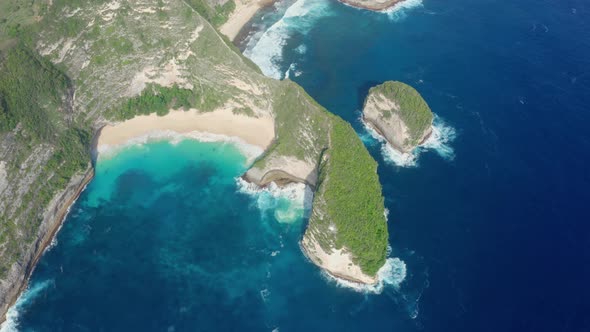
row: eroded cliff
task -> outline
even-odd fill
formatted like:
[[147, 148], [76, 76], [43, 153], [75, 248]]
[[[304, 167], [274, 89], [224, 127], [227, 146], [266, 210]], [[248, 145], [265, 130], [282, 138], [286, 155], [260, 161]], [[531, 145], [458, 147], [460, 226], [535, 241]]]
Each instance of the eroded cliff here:
[[[200, 15], [190, 1], [175, 0], [159, 1], [155, 0], [121, 1], [54, 1], [37, 10], [34, 22], [17, 33], [15, 39], [3, 46], [0, 71], [0, 201], [0, 311], [2, 315], [24, 285], [27, 277], [44, 247], [63, 219], [64, 213], [91, 175], [92, 138], [103, 125], [150, 113], [165, 114], [171, 109], [211, 112], [222, 109], [253, 117], [271, 117], [275, 121], [276, 136], [272, 145], [243, 177], [257, 184], [304, 182], [316, 188], [313, 213], [306, 236], [313, 233], [323, 251], [346, 251], [351, 262], [371, 278], [384, 261], [387, 236], [382, 195], [376, 172], [376, 165], [350, 126], [321, 107], [293, 82], [273, 80], [262, 75], [256, 66], [245, 58]], [[355, 145], [354, 155], [344, 153], [349, 144]], [[333, 224], [337, 226], [337, 232], [321, 233]], [[362, 180], [368, 184], [358, 192], [357, 182]], [[338, 211], [350, 211], [350, 217], [342, 218]], [[330, 268], [310, 256], [318, 265]], [[375, 227], [375, 232], [359, 231]], [[24, 95], [34, 96], [25, 103]], [[312, 248], [304, 241], [303, 248]]]
[[406, 153], [410, 152], [429, 137], [432, 132], [433, 115], [428, 105], [416, 90], [410, 86], [401, 82], [389, 81], [370, 89], [365, 101], [363, 109], [363, 119], [366, 124], [375, 130], [382, 136], [396, 149], [402, 153]]

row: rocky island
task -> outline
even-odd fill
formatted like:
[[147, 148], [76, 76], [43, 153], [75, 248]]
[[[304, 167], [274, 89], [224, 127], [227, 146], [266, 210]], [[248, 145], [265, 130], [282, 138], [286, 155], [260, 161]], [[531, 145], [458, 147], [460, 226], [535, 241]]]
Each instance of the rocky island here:
[[354, 7], [377, 11], [386, 10], [405, 0], [339, 0], [342, 2], [349, 5]]
[[433, 114], [428, 105], [418, 92], [413, 88], [405, 83], [393, 81], [388, 81], [370, 89], [368, 95], [365, 100], [362, 115], [363, 120], [366, 125], [373, 129], [380, 135], [394, 148], [403, 153], [408, 153], [426, 140], [432, 133]]
[[0, 13], [0, 318], [25, 288], [36, 262], [59, 228], [69, 207], [92, 178], [98, 145], [119, 143], [150, 130], [165, 130], [183, 133], [194, 131], [230, 136], [259, 146], [263, 152], [242, 177], [259, 186], [297, 182], [306, 183], [314, 189], [313, 208], [301, 245], [310, 260], [333, 275], [362, 283], [375, 283], [378, 269], [385, 263], [388, 235], [383, 198], [375, 162], [349, 124], [321, 107], [301, 87], [289, 80], [279, 81], [264, 76], [256, 65], [247, 59], [217, 30], [231, 8], [216, 1], [192, 0], [100, 1], [88, 2], [43, 1], [43, 5], [22, 2]]

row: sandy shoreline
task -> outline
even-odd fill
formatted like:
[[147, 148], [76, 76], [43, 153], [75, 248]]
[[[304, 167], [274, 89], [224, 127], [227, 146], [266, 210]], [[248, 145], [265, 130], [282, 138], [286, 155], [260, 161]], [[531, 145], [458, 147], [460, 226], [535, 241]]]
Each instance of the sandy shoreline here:
[[264, 152], [274, 140], [274, 119], [269, 116], [256, 118], [238, 114], [234, 114], [231, 110], [225, 109], [212, 112], [201, 113], [196, 110], [181, 111], [183, 110], [170, 111], [166, 116], [158, 116], [154, 114], [137, 116], [132, 119], [103, 127], [98, 136], [96, 147], [96, 152], [100, 155], [118, 146], [129, 144], [142, 137], [170, 137], [169, 132], [199, 139], [204, 138], [209, 141], [224, 138], [228, 141], [242, 142]]
[[233, 42], [243, 27], [249, 22], [260, 9], [273, 4], [277, 0], [235, 0], [236, 8], [225, 23], [219, 28], [219, 31], [228, 37]]

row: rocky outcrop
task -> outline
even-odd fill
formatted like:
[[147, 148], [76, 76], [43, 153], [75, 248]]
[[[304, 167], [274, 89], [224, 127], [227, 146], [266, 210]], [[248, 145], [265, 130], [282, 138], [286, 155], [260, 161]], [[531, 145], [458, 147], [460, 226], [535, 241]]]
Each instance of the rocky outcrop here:
[[339, 0], [342, 2], [351, 6], [370, 10], [379, 11], [387, 9], [392, 7], [398, 3], [399, 3], [405, 0]]
[[273, 182], [277, 183], [279, 185], [294, 182], [304, 183], [313, 187], [315, 187], [317, 182], [317, 165], [297, 159], [293, 157], [286, 156], [282, 156], [270, 160], [263, 166], [253, 166], [244, 174], [243, 178], [247, 181], [263, 187]]
[[378, 86], [371, 88], [364, 104], [362, 117], [365, 124], [376, 131], [380, 135], [393, 147], [397, 150], [403, 153], [408, 153], [426, 140], [432, 134], [432, 127], [433, 115], [430, 109], [424, 100], [416, 90], [408, 85], [398, 82], [389, 81]]
[[315, 264], [319, 266], [333, 276], [349, 281], [362, 284], [375, 284], [378, 280], [376, 276], [370, 276], [364, 273], [360, 267], [354, 263], [352, 254], [345, 248], [336, 249], [334, 248], [324, 249], [315, 237], [311, 232], [306, 232], [301, 242], [301, 247], [306, 256]]

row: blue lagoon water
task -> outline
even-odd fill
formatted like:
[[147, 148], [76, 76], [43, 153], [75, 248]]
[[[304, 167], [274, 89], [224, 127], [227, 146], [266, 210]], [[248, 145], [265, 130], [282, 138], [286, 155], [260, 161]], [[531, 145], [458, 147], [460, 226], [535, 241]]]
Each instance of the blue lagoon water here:
[[[72, 208], [55, 244], [41, 260], [32, 277], [29, 288], [11, 311], [10, 326], [22, 331], [526, 331], [590, 331], [590, 214], [588, 210], [590, 179], [590, 41], [590, 5], [585, 1], [407, 0], [405, 7], [388, 13], [360, 11], [329, 0], [283, 1], [277, 8], [258, 15], [251, 36], [242, 43], [246, 53], [270, 76], [293, 79], [329, 110], [350, 121], [377, 161], [389, 215], [391, 257], [398, 258], [397, 268], [406, 267], [404, 280], [386, 287], [378, 295], [347, 289], [326, 277], [302, 255], [298, 243], [306, 223], [302, 206], [266, 193], [253, 194], [243, 190], [236, 179], [247, 167], [246, 160], [233, 145], [185, 140], [179, 143], [154, 142], [130, 148], [98, 162], [96, 177]], [[367, 89], [386, 80], [401, 80], [416, 87], [437, 115], [438, 138], [404, 163], [371, 137], [358, 119]]]

